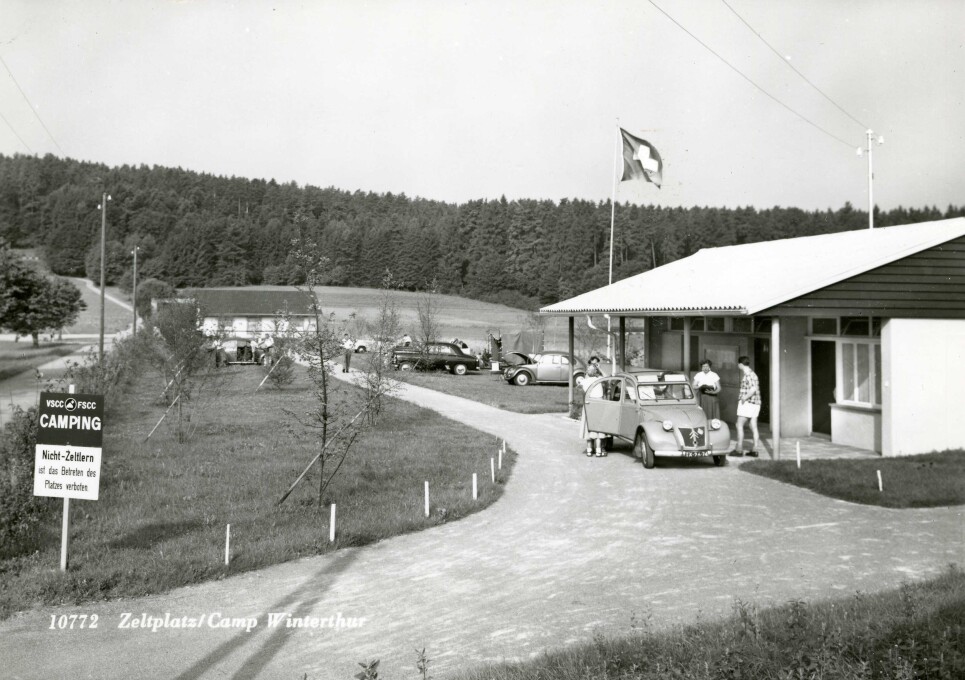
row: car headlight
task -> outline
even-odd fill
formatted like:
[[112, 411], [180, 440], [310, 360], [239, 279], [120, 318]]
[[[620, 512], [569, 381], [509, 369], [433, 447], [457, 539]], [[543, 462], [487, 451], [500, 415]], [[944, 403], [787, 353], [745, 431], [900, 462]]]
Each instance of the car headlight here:
[[710, 422], [711, 429], [715, 430], [719, 430], [721, 426], [721, 424], [720, 420], [716, 419], [712, 419]]
[[663, 429], [668, 432], [672, 430], [673, 428], [673, 423], [669, 420], [664, 420], [662, 424]]

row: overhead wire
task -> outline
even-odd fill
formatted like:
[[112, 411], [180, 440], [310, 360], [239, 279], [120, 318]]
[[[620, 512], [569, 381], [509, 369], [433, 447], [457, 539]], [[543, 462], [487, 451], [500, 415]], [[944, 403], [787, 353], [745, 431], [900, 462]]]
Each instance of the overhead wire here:
[[[67, 156], [37, 112], [4, 59], [0, 55], [0, 62], [4, 67], [8, 74], [27, 104], [31, 111], [38, 121], [50, 139], [63, 156]], [[19, 140], [19, 135], [17, 135]]]
[[31, 148], [17, 132], [10, 122], [7, 119], [0, 111], [0, 117], [11, 131], [23, 145], [27, 149], [28, 153], [34, 154]]
[[652, 5], [692, 38], [759, 91], [770, 99], [784, 108], [798, 118], [827, 136], [852, 149], [855, 148], [853, 144], [830, 132], [794, 109], [770, 93], [705, 43], [652, 0], [648, 0]]
[[868, 129], [870, 127], [859, 120], [841, 106], [802, 73], [786, 58], [775, 48], [753, 27], [725, 0], [720, 1], [753, 33], [787, 66], [792, 70], [810, 86], [845, 115], [864, 129]]

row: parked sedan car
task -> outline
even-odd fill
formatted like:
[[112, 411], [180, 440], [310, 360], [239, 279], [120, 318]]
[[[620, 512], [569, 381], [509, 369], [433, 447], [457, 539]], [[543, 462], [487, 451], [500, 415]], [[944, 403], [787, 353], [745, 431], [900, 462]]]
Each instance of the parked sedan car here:
[[398, 370], [430, 370], [444, 368], [457, 375], [465, 375], [468, 370], [479, 370], [478, 358], [465, 352], [459, 346], [452, 343], [440, 342], [432, 342], [425, 345], [397, 346], [392, 350], [392, 366]]
[[585, 385], [584, 409], [587, 429], [634, 442], [633, 455], [643, 459], [644, 466], [649, 469], [654, 467], [656, 457], [712, 457], [716, 466], [724, 466], [731, 444], [729, 426], [716, 418], [709, 420], [699, 405], [686, 374], [651, 370], [643, 370], [603, 377]]
[[[530, 362], [507, 367], [502, 375], [506, 381], [514, 385], [523, 386], [533, 383], [568, 383], [571, 370], [568, 353], [563, 351], [546, 351], [533, 355]], [[585, 374], [585, 365], [577, 358], [576, 365], [571, 368], [575, 380], [580, 380]]]

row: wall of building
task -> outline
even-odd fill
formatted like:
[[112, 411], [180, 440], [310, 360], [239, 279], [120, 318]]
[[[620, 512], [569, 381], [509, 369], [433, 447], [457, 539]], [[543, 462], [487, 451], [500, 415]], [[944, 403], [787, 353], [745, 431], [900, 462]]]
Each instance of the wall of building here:
[[882, 327], [882, 453], [886, 456], [909, 455], [953, 448], [965, 448], [965, 430], [962, 426], [961, 396], [965, 378], [965, 320], [888, 319]]

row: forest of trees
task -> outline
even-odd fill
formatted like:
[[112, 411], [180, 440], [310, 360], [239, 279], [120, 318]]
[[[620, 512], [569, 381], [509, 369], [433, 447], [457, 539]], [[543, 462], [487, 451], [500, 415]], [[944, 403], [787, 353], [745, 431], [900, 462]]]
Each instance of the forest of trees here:
[[[124, 166], [111, 168], [101, 164], [19, 154], [0, 157], [0, 237], [15, 246], [40, 248], [54, 273], [76, 276], [99, 272], [100, 202], [103, 191], [113, 196], [107, 210], [107, 268], [109, 284], [130, 276], [132, 246], [139, 245], [138, 278], [156, 278], [178, 287], [301, 283], [304, 275], [289, 255], [292, 239], [313, 240], [330, 259], [329, 285], [378, 287], [387, 269], [409, 289], [421, 289], [433, 280], [438, 291], [529, 308], [551, 303], [607, 283], [610, 203], [579, 200], [475, 200], [459, 205], [398, 195], [354, 192], [256, 179], [218, 177], [177, 168]], [[702, 248], [866, 228], [868, 215], [848, 204], [835, 211], [806, 211], [795, 208], [671, 208], [623, 204], [616, 207], [614, 280], [687, 256]], [[948, 206], [944, 212], [934, 207], [899, 209], [876, 213], [876, 227], [964, 216], [965, 207]]]

